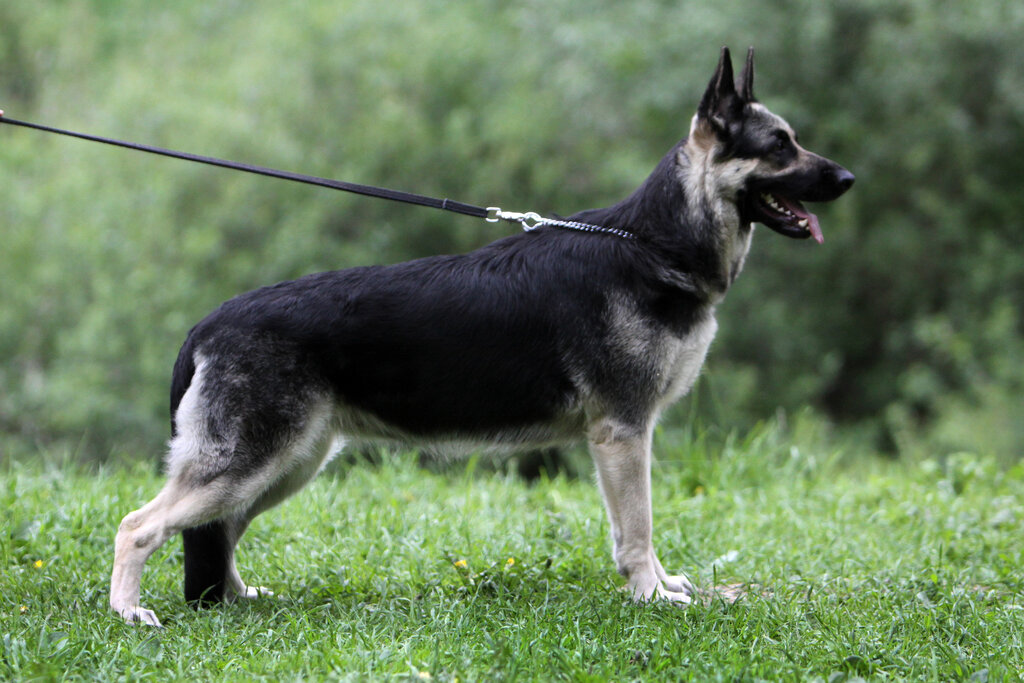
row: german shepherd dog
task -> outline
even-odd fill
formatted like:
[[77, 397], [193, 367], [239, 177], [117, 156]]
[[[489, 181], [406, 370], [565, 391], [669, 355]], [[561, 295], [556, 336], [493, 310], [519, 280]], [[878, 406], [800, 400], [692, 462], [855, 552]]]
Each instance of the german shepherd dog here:
[[116, 537], [110, 604], [126, 621], [160, 625], [155, 613], [139, 605], [143, 564], [171, 535], [183, 533], [186, 599], [196, 605], [264, 593], [243, 581], [233, 562], [236, 543], [254, 517], [303, 487], [344, 442], [384, 441], [442, 449], [505, 451], [587, 440], [610, 523], [614, 560], [634, 601], [660, 599], [688, 603], [696, 591], [685, 576], [667, 574], [653, 549], [650, 468], [653, 427], [664, 408], [691, 389], [716, 330], [715, 309], [742, 268], [756, 221], [787, 237], [823, 239], [817, 219], [800, 202], [834, 200], [851, 187], [855, 177], [839, 165], [802, 148], [789, 124], [754, 100], [752, 49], [738, 83], [734, 79], [726, 47], [692, 121], [688, 136], [670, 150], [635, 193], [612, 207], [582, 211], [571, 220], [623, 231], [618, 234], [579, 231], [549, 225], [499, 240], [469, 254], [431, 257], [388, 266], [361, 267], [311, 275], [246, 293], [226, 302], [191, 329], [175, 363], [171, 389], [172, 437], [166, 462], [168, 482], [151, 502], [124, 517]]

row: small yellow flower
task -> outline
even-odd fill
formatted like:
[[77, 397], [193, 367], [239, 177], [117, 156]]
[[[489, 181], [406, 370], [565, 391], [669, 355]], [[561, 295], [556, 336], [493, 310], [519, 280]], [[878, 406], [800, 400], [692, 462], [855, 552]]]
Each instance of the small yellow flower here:
[[506, 566], [511, 566], [515, 564], [515, 560], [513, 557], [509, 557], [506, 562]]
[[432, 675], [428, 672], [424, 671], [419, 671], [417, 676], [421, 679], [428, 680], [432, 679]]
[[28, 607], [25, 605], [21, 605], [19, 609], [20, 613], [24, 614], [25, 613], [28, 611]]
[[454, 566], [461, 569], [467, 567], [468, 565], [467, 561], [463, 559], [461, 559], [454, 562]]
[[35, 561], [33, 566], [37, 569], [41, 569], [44, 565], [44, 561], [40, 559]]

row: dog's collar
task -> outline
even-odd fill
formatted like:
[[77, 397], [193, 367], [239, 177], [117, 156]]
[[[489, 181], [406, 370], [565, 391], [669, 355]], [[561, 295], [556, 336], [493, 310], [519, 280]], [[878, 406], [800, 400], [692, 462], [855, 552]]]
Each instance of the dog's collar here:
[[487, 207], [488, 215], [485, 219], [489, 222], [496, 222], [502, 220], [520, 223], [524, 231], [529, 232], [543, 226], [559, 227], [586, 232], [602, 233], [611, 234], [624, 239], [636, 239], [636, 235], [626, 230], [567, 220], [556, 219], [543, 217], [534, 212], [518, 213], [520, 212], [505, 211], [498, 207]]

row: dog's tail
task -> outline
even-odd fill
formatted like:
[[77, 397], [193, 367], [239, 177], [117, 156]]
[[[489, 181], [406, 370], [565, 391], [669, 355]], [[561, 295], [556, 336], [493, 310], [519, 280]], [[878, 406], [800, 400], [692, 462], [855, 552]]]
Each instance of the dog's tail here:
[[194, 329], [185, 341], [179, 353], [173, 368], [170, 397], [170, 421], [172, 438], [177, 435], [177, 429], [175, 416], [183, 396], [191, 384], [196, 368], [194, 356], [195, 352]]
[[[231, 551], [231, 546], [226, 525], [222, 520], [218, 520], [203, 525], [182, 530], [184, 552], [184, 590], [186, 601], [196, 608], [224, 601]], [[170, 398], [170, 416], [172, 437], [177, 435], [176, 414], [183, 396], [190, 386], [196, 370], [194, 333], [190, 333], [180, 351], [173, 369]]]

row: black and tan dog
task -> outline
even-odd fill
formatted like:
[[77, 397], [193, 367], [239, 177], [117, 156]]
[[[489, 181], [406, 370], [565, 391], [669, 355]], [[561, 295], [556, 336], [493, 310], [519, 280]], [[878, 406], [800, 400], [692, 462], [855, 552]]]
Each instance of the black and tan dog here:
[[140, 606], [140, 580], [145, 560], [173, 534], [184, 534], [186, 599], [197, 603], [259, 595], [239, 577], [233, 548], [253, 517], [304, 486], [345, 441], [381, 441], [415, 444], [434, 449], [505, 450], [587, 440], [612, 529], [613, 557], [634, 598], [688, 602], [695, 589], [685, 577], [666, 574], [653, 548], [650, 473], [652, 431], [662, 409], [691, 389], [716, 330], [715, 308], [742, 268], [756, 221], [788, 237], [822, 239], [818, 221], [800, 202], [834, 200], [853, 184], [853, 174], [800, 146], [790, 125], [754, 100], [752, 52], [736, 89], [726, 48], [692, 122], [689, 136], [672, 149], [635, 193], [612, 207], [581, 212], [572, 220], [626, 231], [622, 234], [592, 233], [548, 226], [503, 239], [471, 253], [316, 274], [246, 293], [223, 304], [191, 330], [175, 365], [171, 392], [173, 436], [167, 458], [168, 483], [150, 503], [124, 517], [117, 534], [110, 603], [125, 620], [159, 624], [155, 614]]

